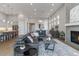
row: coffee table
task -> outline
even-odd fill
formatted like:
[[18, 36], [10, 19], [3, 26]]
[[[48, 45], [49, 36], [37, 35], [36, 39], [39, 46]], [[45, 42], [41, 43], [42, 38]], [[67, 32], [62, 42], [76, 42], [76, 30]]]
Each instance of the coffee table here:
[[[49, 41], [48, 38], [44, 39], [45, 49], [46, 50], [50, 50], [54, 51], [55, 46], [56, 42], [52, 39], [50, 40]], [[51, 45], [52, 45], [52, 47], [48, 47]]]

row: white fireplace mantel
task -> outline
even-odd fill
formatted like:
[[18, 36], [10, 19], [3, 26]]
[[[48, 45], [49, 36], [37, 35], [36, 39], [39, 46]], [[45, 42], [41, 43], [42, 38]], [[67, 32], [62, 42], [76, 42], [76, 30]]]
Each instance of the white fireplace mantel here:
[[68, 26], [78, 26], [79, 24], [79, 22], [74, 22], [76, 23], [69, 23], [65, 24], [66, 28]]

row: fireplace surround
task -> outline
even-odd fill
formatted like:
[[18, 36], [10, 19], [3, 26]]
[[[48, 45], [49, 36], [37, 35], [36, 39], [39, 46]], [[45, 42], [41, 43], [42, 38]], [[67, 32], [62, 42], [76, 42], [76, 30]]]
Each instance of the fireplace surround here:
[[[68, 25], [66, 26], [66, 35], [65, 35], [65, 41], [66, 43], [79, 50], [79, 42], [77, 42], [78, 40], [76, 40], [74, 36], [72, 36], [72, 34], [71, 33], [75, 32], [74, 35], [76, 32], [79, 32], [79, 24], [76, 24], [76, 25]], [[78, 36], [76, 37], [78, 39]], [[78, 35], [78, 33], [76, 35]], [[71, 37], [72, 37], [72, 38]], [[74, 37], [74, 38], [73, 37]], [[72, 39], [73, 38], [73, 39]]]

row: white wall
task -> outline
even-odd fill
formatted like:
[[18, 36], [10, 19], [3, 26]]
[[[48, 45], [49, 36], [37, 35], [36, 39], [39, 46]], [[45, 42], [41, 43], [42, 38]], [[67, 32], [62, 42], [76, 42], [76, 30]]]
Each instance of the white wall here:
[[27, 28], [28, 26], [27, 25], [28, 19], [24, 17], [25, 18], [19, 19], [18, 17], [18, 23], [19, 31], [19, 35], [23, 35], [26, 34], [28, 29]]
[[39, 24], [43, 24], [44, 25], [44, 29], [47, 30], [48, 30], [48, 20], [47, 19], [45, 20], [41, 20], [44, 21], [40, 23], [39, 21], [38, 23], [38, 19], [34, 20], [36, 19], [29, 19], [28, 23], [35, 23], [35, 31], [38, 30], [39, 30]]
[[44, 29], [47, 30], [48, 30], [48, 20], [46, 20], [48, 19], [44, 20]]
[[29, 18], [28, 23], [35, 23], [35, 31], [39, 29], [38, 25], [38, 23], [39, 25], [38, 20], [34, 19], [30, 19]]
[[6, 27], [6, 23], [1, 20], [6, 20], [6, 15], [5, 15], [1, 13], [0, 14], [0, 27]]

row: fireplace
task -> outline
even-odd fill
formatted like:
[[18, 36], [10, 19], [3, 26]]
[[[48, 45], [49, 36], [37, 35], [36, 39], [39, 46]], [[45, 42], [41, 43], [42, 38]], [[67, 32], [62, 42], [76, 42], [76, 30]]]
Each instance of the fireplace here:
[[73, 42], [77, 44], [79, 44], [79, 31], [71, 31], [71, 42]]

